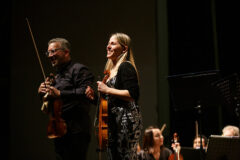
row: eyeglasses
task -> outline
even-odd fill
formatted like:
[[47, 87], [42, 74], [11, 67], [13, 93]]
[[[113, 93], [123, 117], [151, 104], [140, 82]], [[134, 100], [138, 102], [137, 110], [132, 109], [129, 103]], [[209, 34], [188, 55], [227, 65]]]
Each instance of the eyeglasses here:
[[58, 51], [59, 50], [64, 50], [64, 48], [58, 48], [50, 50], [45, 53], [47, 57], [49, 54], [52, 54]]

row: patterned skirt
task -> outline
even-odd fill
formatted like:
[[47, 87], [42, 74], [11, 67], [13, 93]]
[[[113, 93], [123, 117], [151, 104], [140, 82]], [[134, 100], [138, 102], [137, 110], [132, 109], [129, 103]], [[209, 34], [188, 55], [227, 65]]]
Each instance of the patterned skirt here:
[[141, 134], [142, 126], [142, 119], [139, 106], [134, 103], [136, 102], [130, 102], [125, 106], [117, 106], [113, 104], [109, 103], [108, 124], [108, 147], [107, 151], [109, 160], [136, 160], [137, 158], [137, 145], [138, 145]]

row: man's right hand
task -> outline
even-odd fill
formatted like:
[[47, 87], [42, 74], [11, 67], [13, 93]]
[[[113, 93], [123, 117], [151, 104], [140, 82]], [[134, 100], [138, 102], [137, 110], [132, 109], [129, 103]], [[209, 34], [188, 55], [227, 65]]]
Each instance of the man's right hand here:
[[38, 92], [40, 94], [46, 94], [49, 89], [48, 89], [50, 86], [50, 82], [48, 81], [41, 83], [39, 87]]

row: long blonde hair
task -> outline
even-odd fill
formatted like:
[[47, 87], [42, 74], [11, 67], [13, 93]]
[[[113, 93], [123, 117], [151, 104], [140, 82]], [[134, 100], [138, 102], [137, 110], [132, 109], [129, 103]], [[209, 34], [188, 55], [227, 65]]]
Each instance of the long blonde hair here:
[[[131, 41], [130, 37], [126, 34], [122, 33], [115, 33], [111, 35], [110, 38], [114, 36], [115, 36], [117, 40], [121, 46], [127, 46], [128, 48], [127, 52], [126, 52], [122, 54], [117, 58], [120, 60], [118, 60], [116, 65], [115, 68], [117, 71], [119, 67], [122, 62], [129, 61], [134, 67], [137, 73], [137, 76], [139, 80], [137, 68], [136, 67], [134, 58], [133, 53], [131, 47]], [[109, 70], [110, 71], [113, 67], [114, 66], [112, 60], [110, 59], [109, 58], [105, 66], [105, 70]]]

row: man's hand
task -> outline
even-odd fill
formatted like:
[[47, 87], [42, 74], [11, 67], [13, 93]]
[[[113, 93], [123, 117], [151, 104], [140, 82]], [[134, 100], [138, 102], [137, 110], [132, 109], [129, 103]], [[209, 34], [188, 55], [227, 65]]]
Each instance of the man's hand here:
[[41, 83], [39, 87], [38, 92], [40, 94], [46, 94], [47, 92], [47, 90], [50, 86], [50, 82], [46, 81], [46, 82]]
[[39, 87], [38, 92], [40, 94], [44, 94], [48, 93], [48, 97], [57, 98], [59, 98], [61, 94], [60, 95], [60, 90], [59, 90], [52, 86], [50, 86], [50, 82], [48, 81], [41, 83]]
[[89, 100], [94, 100], [94, 90], [89, 86], [87, 86], [85, 93], [87, 98], [91, 99]]
[[49, 97], [55, 98], [59, 98], [61, 95], [60, 90], [59, 90], [52, 86], [50, 86], [47, 90], [48, 94], [49, 92]]

